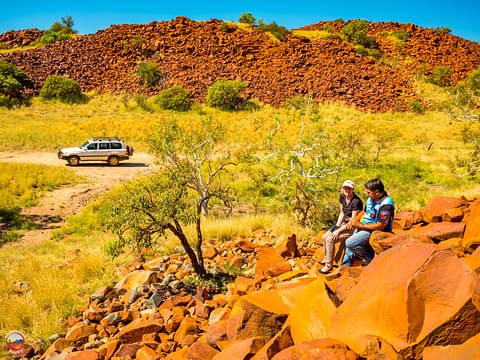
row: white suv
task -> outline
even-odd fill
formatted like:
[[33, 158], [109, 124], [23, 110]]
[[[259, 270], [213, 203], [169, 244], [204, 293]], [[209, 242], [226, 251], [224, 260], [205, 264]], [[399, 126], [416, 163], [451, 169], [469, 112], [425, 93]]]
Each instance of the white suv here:
[[128, 160], [133, 154], [133, 147], [127, 145], [121, 140], [117, 138], [92, 138], [79, 147], [68, 148], [62, 149], [58, 151], [58, 158], [60, 159], [67, 160], [68, 164], [74, 166], [78, 165], [82, 161], [107, 161], [109, 165], [115, 166], [118, 165], [121, 160]]

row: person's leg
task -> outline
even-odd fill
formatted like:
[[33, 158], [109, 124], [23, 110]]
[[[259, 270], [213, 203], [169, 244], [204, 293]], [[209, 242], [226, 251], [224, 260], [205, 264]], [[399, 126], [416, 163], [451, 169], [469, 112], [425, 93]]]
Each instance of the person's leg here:
[[351, 265], [355, 256], [365, 260], [365, 264], [370, 263], [374, 256], [374, 252], [372, 248], [369, 243], [371, 232], [363, 230], [361, 230], [354, 233], [351, 237], [346, 240], [346, 248], [347, 248], [343, 263], [345, 262]]
[[335, 250], [335, 242], [336, 242], [333, 238], [333, 234], [332, 232], [328, 232], [324, 238], [324, 252], [325, 250], [324, 264], [329, 267], [331, 267], [333, 262], [333, 257]]

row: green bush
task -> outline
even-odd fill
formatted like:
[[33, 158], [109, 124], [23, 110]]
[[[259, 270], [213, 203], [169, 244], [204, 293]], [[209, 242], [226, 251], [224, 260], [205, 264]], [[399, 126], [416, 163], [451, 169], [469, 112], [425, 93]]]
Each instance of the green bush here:
[[225, 33], [231, 33], [236, 31], [237, 30], [236, 26], [231, 25], [227, 23], [223, 22], [219, 27], [220, 32]]
[[41, 44], [47, 44], [65, 40], [71, 39], [71, 36], [62, 32], [59, 32], [51, 30], [46, 30], [40, 39]]
[[480, 94], [480, 68], [471, 73], [467, 78], [467, 85], [476, 95]]
[[421, 102], [423, 101], [417, 100], [413, 100], [411, 104], [412, 111], [416, 113], [423, 114], [426, 110], [426, 106]]
[[279, 40], [281, 41], [285, 41], [285, 37], [287, 34], [291, 34], [291, 30], [290, 32], [286, 27], [278, 25], [274, 22], [270, 24], [263, 24], [263, 22], [258, 24], [257, 30], [263, 32], [269, 32]]
[[188, 91], [183, 88], [179, 86], [174, 86], [160, 92], [158, 96], [155, 97], [154, 102], [158, 104], [161, 108], [167, 110], [182, 111], [186, 111], [190, 110], [192, 103], [190, 99], [190, 95]]
[[360, 45], [360, 46], [357, 47], [357, 53], [361, 54], [359, 55], [369, 56], [373, 57], [377, 59], [380, 58], [381, 54], [381, 52], [377, 49], [369, 49], [364, 47]]
[[374, 37], [368, 36], [368, 27], [369, 25], [367, 21], [363, 20], [358, 20], [350, 23], [346, 25], [342, 28], [341, 33], [345, 36], [346, 40], [354, 44], [362, 46], [369, 49], [376, 48], [376, 41]]
[[1, 42], [0, 45], [0, 50], [8, 49], [9, 47], [10, 46], [6, 43]]
[[244, 82], [240, 81], [222, 79], [218, 81], [211, 85], [208, 89], [206, 101], [208, 106], [213, 107], [219, 108], [223, 110], [233, 110], [238, 108], [244, 104], [246, 100], [242, 97], [242, 93], [245, 91], [246, 85]]
[[255, 25], [256, 20], [251, 13], [244, 13], [238, 18], [239, 23], [245, 23], [251, 25]]
[[436, 85], [445, 87], [451, 85], [450, 81], [450, 77], [452, 73], [452, 71], [449, 67], [445, 66], [439, 66], [434, 69], [429, 77], [427, 77], [427, 80], [432, 83]]
[[164, 80], [165, 76], [159, 69], [157, 64], [152, 62], [148, 62], [144, 61], [139, 63], [138, 66], [137, 75], [142, 79], [144, 87], [156, 87]]
[[392, 31], [391, 34], [393, 36], [399, 40], [403, 42], [405, 42], [411, 35], [411, 34], [404, 31], [394, 30], [396, 31]]
[[82, 93], [80, 85], [76, 81], [72, 79], [57, 75], [53, 75], [48, 77], [45, 82], [40, 92], [40, 97], [45, 100], [57, 100], [66, 103], [83, 103], [87, 101], [87, 97]]
[[447, 33], [445, 34], [451, 33], [452, 30], [451, 29], [447, 27], [439, 26], [440, 27], [436, 27], [435, 30], [443, 33]]
[[4, 60], [0, 60], [0, 106], [4, 106], [10, 109], [15, 106], [19, 106], [29, 103], [29, 98], [24, 96], [23, 92], [25, 88], [33, 88], [34, 83], [23, 71], [17, 68], [12, 64]]

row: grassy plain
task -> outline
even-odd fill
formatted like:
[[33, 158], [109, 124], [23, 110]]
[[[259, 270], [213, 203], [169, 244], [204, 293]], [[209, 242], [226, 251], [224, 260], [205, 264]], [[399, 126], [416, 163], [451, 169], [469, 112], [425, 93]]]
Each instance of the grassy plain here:
[[[336, 103], [319, 104], [317, 114], [317, 123], [327, 133], [333, 135], [346, 134], [360, 140], [365, 160], [363, 167], [345, 169], [340, 175], [329, 179], [328, 190], [324, 195], [336, 202], [338, 189], [344, 178], [352, 178], [358, 185], [375, 176], [382, 178], [399, 209], [422, 207], [432, 195], [465, 195], [471, 198], [480, 194], [480, 186], [474, 179], [457, 177], [450, 171], [450, 164], [458, 158], [466, 157], [473, 149], [463, 143], [461, 132], [465, 126], [479, 126], [455, 121], [443, 110], [442, 104], [449, 99], [444, 90], [429, 84], [419, 82], [416, 89], [430, 109], [423, 113], [368, 113]], [[104, 231], [103, 220], [107, 214], [105, 204], [120, 190], [114, 190], [84, 209], [81, 214], [73, 217], [49, 240], [31, 247], [19, 249], [12, 244], [4, 245], [0, 250], [0, 258], [4, 259], [0, 265], [0, 337], [12, 329], [22, 329], [29, 339], [36, 338], [47, 339], [51, 334], [62, 331], [59, 319], [72, 314], [98, 286], [113, 283], [119, 276], [123, 267], [132, 259], [130, 253], [111, 261], [103, 249], [113, 236]], [[148, 147], [144, 140], [156, 123], [175, 118], [183, 126], [197, 126], [206, 116], [220, 121], [225, 127], [223, 150], [238, 153], [260, 148], [278, 121], [284, 121], [286, 138], [293, 142], [301, 126], [299, 113], [287, 107], [277, 109], [264, 105], [258, 111], [222, 112], [197, 103], [188, 113], [177, 113], [159, 110], [149, 101], [155, 112], [148, 112], [137, 106], [132, 97], [90, 94], [90, 103], [80, 105], [46, 104], [35, 99], [30, 107], [10, 110], [0, 108], [2, 127], [0, 134], [0, 151], [54, 150], [58, 148], [79, 145], [92, 136], [118, 136], [133, 144], [136, 150], [147, 151]], [[241, 166], [233, 171], [230, 180], [238, 199], [236, 205], [242, 209], [233, 217], [210, 217], [204, 224], [205, 239], [227, 240], [234, 235], [247, 234], [258, 228], [270, 228], [277, 236], [295, 233], [305, 240], [315, 233], [296, 224], [288, 210], [288, 199], [282, 199], [268, 184], [259, 191]], [[13, 292], [13, 284], [16, 280], [29, 282], [29, 290], [21, 295]], [[172, 252], [179, 245], [174, 238], [168, 238], [162, 245], [162, 251]], [[70, 181], [68, 176], [60, 174], [54, 176], [56, 181]], [[8, 182], [12, 172], [8, 170], [0, 179]], [[193, 235], [195, 229], [189, 228], [186, 235]], [[28, 205], [26, 200], [18, 206]], [[80, 248], [80, 256], [75, 250]]]

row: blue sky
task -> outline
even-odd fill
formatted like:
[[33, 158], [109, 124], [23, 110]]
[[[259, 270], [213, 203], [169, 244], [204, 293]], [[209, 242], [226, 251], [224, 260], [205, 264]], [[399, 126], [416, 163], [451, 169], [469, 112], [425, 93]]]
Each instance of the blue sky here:
[[17, 1], [1, 0], [0, 21], [0, 32], [35, 27], [46, 30], [55, 21], [59, 21], [62, 16], [71, 15], [75, 23], [74, 27], [82, 34], [95, 32], [113, 24], [136, 23], [147, 23], [151, 21], [169, 20], [178, 16], [186, 16], [195, 20], [207, 20], [211, 18], [236, 21], [242, 13], [250, 12], [258, 19], [263, 18], [265, 22], [274, 21], [289, 28], [294, 28], [315, 23], [322, 20], [333, 20], [338, 18], [349, 19], [366, 19], [372, 21], [395, 21], [405, 23], [413, 23], [425, 27], [433, 27], [442, 26], [451, 28], [453, 34], [472, 40], [480, 42], [480, 0], [468, 1], [464, 0], [450, 1], [440, 0], [434, 1], [416, 1], [412, 0], [396, 1], [320, 1], [282, 1], [253, 1], [201, 2], [188, 0], [178, 1], [141, 1], [123, 0], [93, 1], [89, 0], [79, 1], [41, 1], [23, 0]]

